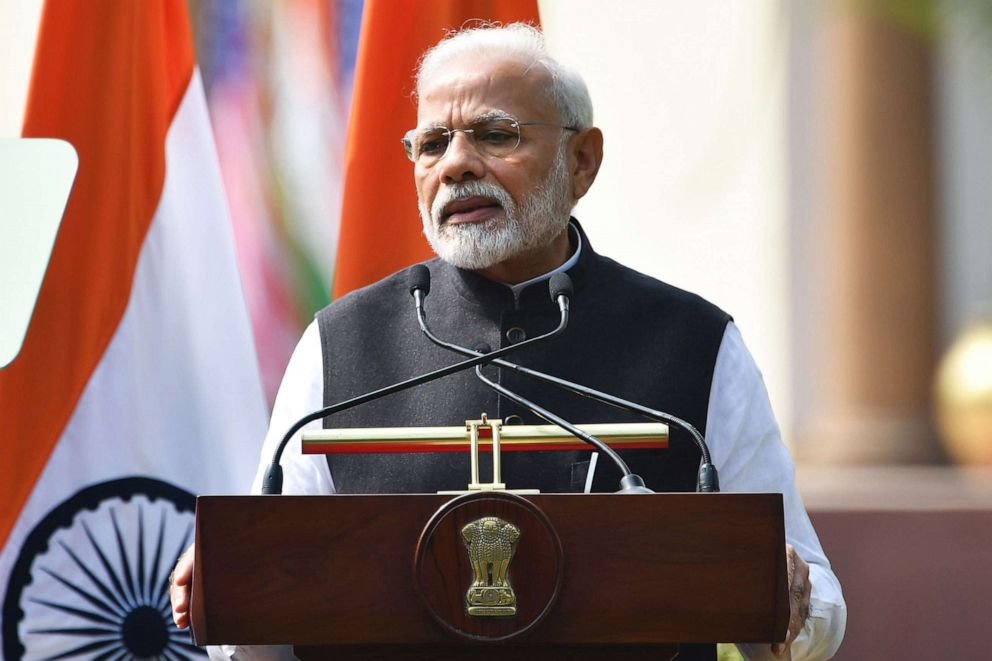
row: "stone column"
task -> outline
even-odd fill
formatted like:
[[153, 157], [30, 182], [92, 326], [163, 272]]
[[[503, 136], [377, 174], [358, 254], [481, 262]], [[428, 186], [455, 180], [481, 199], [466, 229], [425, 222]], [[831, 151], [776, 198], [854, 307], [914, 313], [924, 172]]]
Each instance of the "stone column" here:
[[936, 357], [935, 202], [932, 135], [931, 44], [924, 38], [854, 10], [839, 10], [824, 19], [818, 77], [824, 104], [817, 123], [821, 161], [812, 165], [818, 179], [820, 207], [815, 210], [815, 232], [820, 248], [812, 265], [821, 288], [821, 321], [811, 345], [814, 350], [810, 414], [805, 428], [799, 427], [801, 457], [845, 463], [897, 463], [940, 459], [931, 421], [930, 393]]

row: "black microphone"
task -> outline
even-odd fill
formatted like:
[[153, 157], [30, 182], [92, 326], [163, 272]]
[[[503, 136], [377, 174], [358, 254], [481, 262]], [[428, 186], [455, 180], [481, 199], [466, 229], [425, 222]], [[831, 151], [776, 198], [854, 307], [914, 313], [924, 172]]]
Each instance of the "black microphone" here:
[[[653, 420], [681, 427], [688, 432], [701, 452], [702, 459], [697, 478], [697, 491], [702, 492], [719, 492], [719, 481], [718, 472], [712, 461], [708, 447], [703, 436], [691, 423], [671, 414], [656, 410], [570, 381], [499, 359], [496, 351], [489, 355], [489, 362], [500, 367], [511, 369], [525, 375], [630, 412], [636, 413]], [[425, 267], [427, 282], [415, 294], [411, 284], [411, 292], [417, 302], [418, 321], [422, 331], [435, 344], [465, 356], [480, 356], [479, 352], [447, 342], [436, 337], [429, 329], [423, 307], [423, 299], [429, 290], [429, 273]], [[563, 271], [552, 275], [549, 285], [553, 300], [557, 301], [563, 316], [567, 316], [572, 288], [571, 280]]]
[[423, 301], [430, 292], [431, 275], [429, 269], [423, 264], [416, 264], [410, 268], [407, 275], [409, 292], [414, 298], [417, 309], [422, 311]]
[[[563, 313], [567, 313], [569, 309], [570, 301], [573, 295], [573, 284], [571, 278], [564, 272], [556, 272], [551, 277], [549, 283], [549, 289], [552, 301], [557, 303], [560, 309]], [[428, 287], [427, 292], [430, 292]]]
[[[278, 494], [282, 492], [283, 473], [280, 463], [282, 454], [294, 434], [311, 422], [334, 414], [437, 379], [487, 362], [494, 357], [499, 357], [531, 345], [558, 336], [566, 327], [568, 322], [567, 305], [557, 327], [549, 332], [517, 344], [508, 346], [489, 354], [474, 354], [467, 360], [415, 377], [379, 389], [320, 409], [310, 413], [296, 421], [283, 436], [263, 477], [262, 486], [262, 494]], [[420, 263], [408, 271], [408, 279], [411, 293], [418, 302], [418, 319], [423, 327], [423, 298], [430, 289], [430, 271]]]

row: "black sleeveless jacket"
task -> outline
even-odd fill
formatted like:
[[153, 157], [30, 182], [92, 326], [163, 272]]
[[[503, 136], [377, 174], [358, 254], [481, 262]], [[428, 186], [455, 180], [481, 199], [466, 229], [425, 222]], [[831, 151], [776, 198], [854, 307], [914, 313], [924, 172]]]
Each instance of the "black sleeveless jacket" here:
[[[703, 299], [639, 273], [595, 253], [584, 233], [579, 261], [568, 272], [574, 284], [570, 324], [561, 336], [510, 355], [506, 359], [677, 415], [704, 431], [714, 364], [729, 316]], [[461, 357], [433, 345], [420, 333], [404, 270], [337, 300], [317, 314], [324, 362], [324, 404], [331, 404], [457, 362]], [[526, 287], [516, 301], [509, 287], [435, 259], [426, 263], [432, 274], [431, 292], [424, 304], [432, 330], [443, 339], [471, 348], [481, 341], [495, 348], [549, 331], [558, 324], [558, 308], [549, 296], [547, 281]], [[418, 426], [460, 425], [485, 413], [508, 423], [543, 424], [536, 416], [499, 396], [479, 382], [471, 369], [327, 418], [325, 427]], [[339, 493], [413, 492], [464, 489], [469, 479], [468, 457], [457, 453], [382, 455], [329, 456], [330, 471]], [[538, 488], [543, 492], [582, 491], [589, 463], [590, 451], [504, 453], [502, 475], [509, 488]], [[655, 491], [694, 491], [700, 455], [688, 435], [672, 426], [670, 446], [665, 450], [622, 451], [629, 465]], [[488, 366], [486, 375], [574, 423], [640, 422], [644, 419], [508, 371]], [[620, 472], [601, 456], [594, 480], [595, 491], [617, 491]], [[492, 474], [484, 462], [480, 473], [484, 482]]]

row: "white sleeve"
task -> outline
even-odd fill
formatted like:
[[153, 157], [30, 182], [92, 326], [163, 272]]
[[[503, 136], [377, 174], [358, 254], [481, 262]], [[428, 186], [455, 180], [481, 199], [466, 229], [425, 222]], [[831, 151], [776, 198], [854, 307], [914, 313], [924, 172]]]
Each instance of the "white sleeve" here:
[[[251, 490], [255, 494], [260, 493], [263, 476], [279, 443], [292, 424], [307, 414], [323, 407], [323, 370], [322, 353], [318, 326], [315, 320], [306, 329], [289, 361], [274, 404], [268, 432], [264, 441], [257, 472]], [[300, 433], [298, 431], [287, 445], [281, 460], [284, 475], [283, 495], [316, 495], [333, 493], [334, 489], [326, 459], [321, 455], [303, 455], [301, 451]], [[303, 429], [321, 429], [321, 420], [307, 424]]]
[[[268, 431], [262, 449], [258, 468], [251, 491], [254, 495], [260, 493], [264, 474], [280, 441], [292, 424], [307, 414], [323, 407], [323, 365], [319, 330], [315, 321], [308, 326], [290, 359], [275, 401]], [[283, 493], [289, 495], [316, 495], [333, 493], [334, 489], [326, 459], [323, 455], [305, 455], [301, 453], [300, 433], [297, 433], [285, 449], [281, 462], [284, 474]], [[296, 659], [291, 646], [225, 646], [207, 647], [209, 658], [218, 661], [292, 661]], [[321, 421], [314, 421], [303, 429], [320, 429]]]
[[298, 661], [291, 646], [239, 646], [226, 645], [222, 646], [211, 646], [207, 647], [208, 658], [212, 661]]
[[[773, 414], [762, 376], [744, 343], [738, 328], [732, 323], [727, 326], [719, 351], [714, 370], [707, 419], [707, 439], [714, 463], [719, 472], [722, 491], [730, 492], [778, 492], [783, 494], [786, 539], [809, 565], [811, 586], [810, 615], [803, 630], [791, 646], [792, 659], [831, 659], [841, 643], [846, 626], [846, 607], [839, 582], [832, 571], [807, 514], [795, 482], [793, 462], [782, 441], [779, 428]], [[737, 645], [747, 659], [773, 659], [769, 645]]]

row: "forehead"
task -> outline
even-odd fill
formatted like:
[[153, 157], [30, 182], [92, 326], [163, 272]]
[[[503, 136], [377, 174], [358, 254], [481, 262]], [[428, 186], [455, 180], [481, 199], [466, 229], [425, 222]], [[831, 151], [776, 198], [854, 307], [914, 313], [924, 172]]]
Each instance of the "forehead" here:
[[557, 119], [557, 111], [550, 97], [550, 74], [541, 66], [529, 66], [521, 60], [478, 55], [465, 57], [442, 64], [421, 91], [418, 104], [418, 126], [425, 126], [433, 123], [455, 126], [466, 124], [483, 114], [497, 110], [508, 113], [519, 119], [528, 121]]

